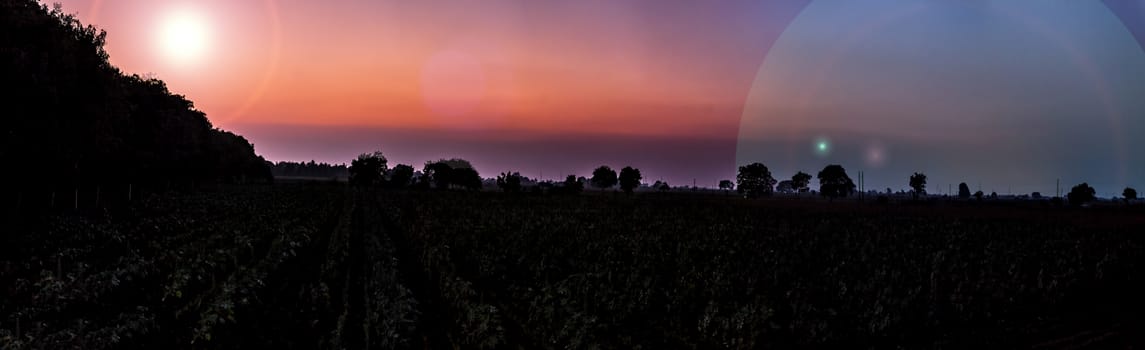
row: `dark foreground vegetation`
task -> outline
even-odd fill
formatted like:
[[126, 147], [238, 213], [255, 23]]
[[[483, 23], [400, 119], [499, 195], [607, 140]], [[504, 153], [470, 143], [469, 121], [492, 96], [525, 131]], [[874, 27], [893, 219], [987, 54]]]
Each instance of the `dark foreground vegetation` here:
[[768, 199], [752, 200], [720, 195], [664, 194], [625, 195], [589, 193], [577, 196], [512, 193], [357, 189], [336, 183], [227, 188], [191, 194], [155, 196], [122, 207], [67, 211], [8, 211], [0, 272], [0, 348], [476, 348], [612, 348], [909, 347], [1102, 347], [1144, 344], [1145, 284], [1145, 218], [1134, 208], [1031, 208], [957, 204], [935, 207], [819, 200]]

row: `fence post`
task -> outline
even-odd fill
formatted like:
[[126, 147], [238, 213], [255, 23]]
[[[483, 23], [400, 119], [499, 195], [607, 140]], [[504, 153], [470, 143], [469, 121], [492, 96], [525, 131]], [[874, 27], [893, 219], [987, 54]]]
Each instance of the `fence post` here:
[[128, 188], [127, 194], [127, 198], [128, 202], [131, 202], [132, 198], [132, 184], [129, 183]]
[[74, 190], [74, 195], [73, 199], [74, 209], [77, 210], [78, 210], [78, 187], [75, 187]]

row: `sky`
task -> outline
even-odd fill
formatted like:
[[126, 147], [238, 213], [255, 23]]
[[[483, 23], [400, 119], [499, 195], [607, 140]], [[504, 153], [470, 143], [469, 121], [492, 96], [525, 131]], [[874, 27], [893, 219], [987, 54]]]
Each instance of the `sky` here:
[[1140, 0], [1091, 2], [1063, 0], [873, 1], [556, 1], [224, 0], [60, 0], [65, 10], [107, 31], [110, 60], [126, 72], [157, 77], [191, 100], [218, 127], [243, 134], [266, 159], [343, 163], [364, 152], [381, 149], [392, 162], [419, 165], [434, 158], [468, 158], [485, 177], [509, 170], [556, 180], [568, 174], [588, 175], [596, 165], [640, 167], [646, 181], [665, 180], [674, 185], [714, 186], [719, 179], [734, 179], [736, 166], [757, 161], [768, 165], [778, 179], [802, 171], [814, 174], [827, 163], [843, 164], [854, 177], [863, 170], [866, 188], [905, 188], [910, 172], [928, 173], [933, 193], [963, 181], [987, 191], [1053, 193], [1057, 178], [1066, 186], [1088, 180], [1106, 197], [1126, 186], [1145, 186], [1145, 53], [1145, 7]]

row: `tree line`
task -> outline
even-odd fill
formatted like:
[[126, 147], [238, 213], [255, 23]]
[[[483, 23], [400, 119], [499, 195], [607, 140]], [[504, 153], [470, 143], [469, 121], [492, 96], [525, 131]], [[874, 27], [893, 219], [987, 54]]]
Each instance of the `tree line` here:
[[[739, 191], [749, 197], [768, 196], [775, 192], [809, 192], [808, 186], [811, 176], [801, 171], [797, 172], [791, 179], [777, 182], [766, 166], [760, 162], [738, 167], [737, 184]], [[834, 164], [827, 166], [816, 175], [820, 185], [818, 193], [824, 197], [833, 198], [846, 197], [855, 193], [855, 184], [841, 165]], [[1096, 190], [1087, 183], [1081, 183], [1071, 188], [1066, 197], [1069, 203], [1076, 206], [1085, 204], [1096, 200]], [[912, 197], [916, 200], [926, 195], [927, 175], [916, 171], [907, 178]], [[986, 196], [981, 190], [971, 194], [968, 184], [964, 182], [959, 184], [959, 199], [968, 199], [973, 197], [980, 201]], [[1122, 190], [1122, 199], [1127, 202], [1137, 199], [1137, 190], [1127, 187]], [[732, 184], [726, 180], [720, 182], [720, 188], [732, 189]], [[991, 193], [988, 197], [996, 199], [998, 193]], [[1032, 197], [1041, 198], [1038, 192], [1034, 192]], [[887, 188], [887, 194], [891, 194], [891, 189]]]
[[349, 172], [347, 164], [339, 164], [319, 163], [312, 160], [308, 162], [297, 162], [283, 161], [277, 162], [272, 165], [270, 170], [273, 176], [278, 177], [295, 177], [318, 178], [344, 180], [349, 178]]
[[[412, 165], [400, 164], [391, 169], [383, 152], [365, 153], [353, 160], [348, 170], [350, 183], [359, 186], [378, 186], [397, 188], [479, 190], [488, 185], [494, 185], [503, 191], [512, 193], [524, 191], [527, 179], [518, 172], [505, 171], [490, 179], [483, 179], [470, 163], [462, 159], [444, 159], [426, 162], [419, 172]], [[734, 190], [748, 198], [766, 197], [776, 193], [803, 193], [814, 192], [823, 197], [832, 199], [853, 196], [856, 192], [856, 185], [843, 166], [836, 164], [826, 165], [814, 178], [818, 180], [818, 191], [810, 189], [813, 176], [800, 170], [789, 179], [778, 181], [764, 164], [756, 162], [739, 167], [735, 181], [721, 180], [718, 185], [719, 189], [726, 191]], [[570, 173], [563, 182], [548, 181], [535, 183], [534, 190], [555, 193], [580, 193], [587, 185], [603, 191], [616, 187], [624, 193], [633, 193], [635, 189], [644, 186], [640, 170], [628, 165], [618, 172], [605, 164], [594, 169], [590, 178], [580, 177]], [[1095, 200], [1096, 191], [1085, 182], [1074, 187], [1067, 196], [1070, 204], [1079, 205]], [[926, 195], [927, 175], [919, 171], [909, 175], [907, 183], [911, 189], [911, 196], [916, 200]], [[960, 183], [958, 198], [968, 199], [972, 196], [981, 201], [985, 195], [980, 191], [972, 195], [966, 183]], [[656, 191], [666, 191], [671, 189], [666, 182], [656, 181], [649, 188]], [[1122, 195], [1126, 201], [1137, 199], [1136, 189], [1125, 188]]]

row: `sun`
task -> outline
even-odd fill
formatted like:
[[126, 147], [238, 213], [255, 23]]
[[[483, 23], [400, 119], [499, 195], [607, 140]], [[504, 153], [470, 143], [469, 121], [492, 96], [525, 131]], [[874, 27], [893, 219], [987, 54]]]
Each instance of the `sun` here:
[[157, 38], [159, 51], [165, 61], [181, 66], [193, 65], [201, 62], [205, 59], [210, 48], [210, 28], [209, 23], [204, 17], [193, 11], [185, 10], [172, 11], [160, 24]]

